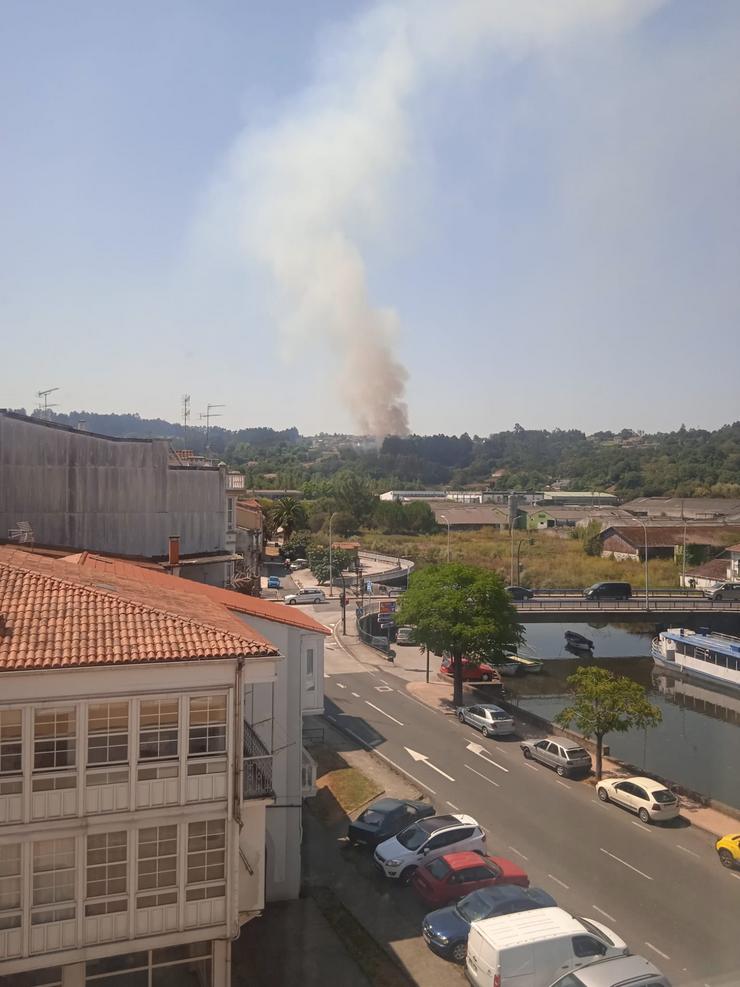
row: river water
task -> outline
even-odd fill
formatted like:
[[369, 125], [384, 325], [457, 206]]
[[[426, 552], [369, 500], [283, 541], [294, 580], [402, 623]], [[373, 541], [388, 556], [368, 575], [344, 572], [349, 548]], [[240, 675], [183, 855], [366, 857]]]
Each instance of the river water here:
[[[527, 646], [520, 653], [537, 655], [546, 660], [543, 673], [505, 680], [511, 699], [526, 709], [550, 719], [569, 702], [567, 677], [583, 664], [593, 664], [627, 676], [646, 687], [651, 701], [662, 710], [663, 722], [652, 730], [609, 734], [605, 740], [614, 756], [694, 791], [740, 808], [740, 691], [719, 690], [657, 671], [650, 656], [650, 645], [657, 628], [648, 624], [586, 624], [553, 622], [525, 625]], [[565, 649], [564, 630], [575, 630], [594, 642], [594, 657], [572, 655]]]

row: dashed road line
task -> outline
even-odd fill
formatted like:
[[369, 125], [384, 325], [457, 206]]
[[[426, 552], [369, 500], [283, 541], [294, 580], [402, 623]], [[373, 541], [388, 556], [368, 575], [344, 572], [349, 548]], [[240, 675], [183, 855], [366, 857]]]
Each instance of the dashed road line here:
[[537, 771], [539, 771], [539, 768], [537, 766], [529, 764], [528, 762], [525, 762], [525, 766], [532, 770]]
[[479, 772], [474, 768], [466, 764], [463, 766], [468, 770], [472, 772], [495, 787], [500, 787], [499, 783], [498, 783]]
[[603, 848], [599, 848], [601, 852], [602, 852], [609, 856], [613, 859], [627, 867], [646, 879], [652, 881], [653, 878], [621, 858], [615, 855], [609, 851]]
[[664, 959], [666, 960], [670, 960], [670, 956], [666, 954], [648, 941], [645, 941], [645, 945], [654, 951]]
[[689, 854], [697, 858], [698, 859], [699, 858], [699, 854], [695, 853], [695, 852], [688, 849], [679, 844], [676, 844], [677, 848], [678, 848], [684, 852]]
[[446, 801], [446, 804], [451, 808], [456, 811], [462, 811], [457, 806], [449, 801]]
[[731, 876], [736, 879], [740, 880], [740, 875], [739, 875], [735, 873], [731, 873]]
[[339, 688], [344, 689], [348, 688], [347, 687], [346, 684], [340, 683], [341, 682], [337, 682], [336, 684]]
[[649, 825], [637, 820], [631, 820], [632, 824], [638, 827], [642, 830], [646, 832], [652, 833], [653, 832]]
[[509, 845], [509, 849], [511, 850], [523, 859], [528, 860], [529, 858], [519, 850], [515, 847], [511, 845]]
[[600, 914], [605, 917], [610, 921], [616, 923], [617, 921], [615, 918], [605, 911], [597, 906], [593, 904], [592, 908]]
[[547, 876], [567, 890], [570, 890], [570, 887], [558, 878], [551, 874]]
[[375, 710], [388, 718], [397, 724], [403, 727], [405, 725], [393, 716], [384, 711], [369, 701], [365, 700], [366, 704]]
[[558, 779], [556, 779], [556, 783], [569, 790], [571, 786], [570, 786]]
[[358, 693], [354, 692], [352, 692], [351, 695], [356, 698], [360, 698], [360, 696]]

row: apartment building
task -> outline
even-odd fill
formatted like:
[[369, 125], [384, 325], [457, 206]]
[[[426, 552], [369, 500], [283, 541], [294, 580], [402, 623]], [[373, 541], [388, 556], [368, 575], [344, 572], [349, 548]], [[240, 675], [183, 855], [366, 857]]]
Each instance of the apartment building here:
[[182, 591], [187, 582], [163, 575], [168, 585], [139, 581], [131, 571], [121, 575], [0, 546], [0, 986], [7, 987], [222, 987], [230, 983], [230, 944], [242, 924], [264, 909], [268, 809], [274, 802], [273, 763], [276, 684], [284, 656], [259, 631], [204, 594]]

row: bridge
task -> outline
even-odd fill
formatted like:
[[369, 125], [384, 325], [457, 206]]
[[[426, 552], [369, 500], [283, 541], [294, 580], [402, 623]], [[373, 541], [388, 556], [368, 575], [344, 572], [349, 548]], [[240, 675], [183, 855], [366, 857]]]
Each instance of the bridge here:
[[667, 590], [657, 589], [647, 594], [636, 590], [630, 600], [599, 600], [587, 599], [578, 590], [534, 590], [535, 598], [515, 603], [522, 620], [529, 622], [544, 622], [561, 619], [586, 621], [601, 617], [605, 620], [637, 621], [644, 620], [678, 623], [684, 618], [697, 618], [721, 615], [737, 615], [740, 632], [740, 601], [712, 601], [696, 591]]

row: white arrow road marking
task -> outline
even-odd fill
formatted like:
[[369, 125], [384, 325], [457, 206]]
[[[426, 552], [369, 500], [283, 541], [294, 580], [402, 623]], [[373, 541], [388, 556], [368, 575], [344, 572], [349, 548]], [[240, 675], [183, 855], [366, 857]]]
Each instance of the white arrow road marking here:
[[403, 727], [404, 725], [403, 723], [391, 715], [387, 713], [372, 703], [366, 700], [365, 703], [375, 710], [388, 718], [393, 721], [397, 724]]
[[622, 859], [603, 848], [598, 848], [604, 853], [645, 878], [652, 881], [653, 878]]
[[468, 750], [480, 757], [487, 762], [495, 766], [503, 772], [508, 773], [510, 770], [499, 764], [485, 754], [485, 748], [478, 744], [470, 742], [465, 746]]
[[464, 767], [492, 785], [496, 787], [500, 787], [499, 783], [489, 778], [470, 766], [465, 763]]
[[436, 771], [450, 781], [454, 783], [455, 779], [439, 768], [430, 762], [427, 755], [416, 752], [406, 747], [404, 748], [414, 761], [420, 761], [426, 764], [427, 766]]

